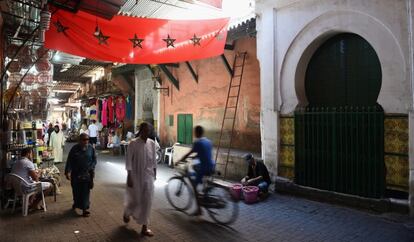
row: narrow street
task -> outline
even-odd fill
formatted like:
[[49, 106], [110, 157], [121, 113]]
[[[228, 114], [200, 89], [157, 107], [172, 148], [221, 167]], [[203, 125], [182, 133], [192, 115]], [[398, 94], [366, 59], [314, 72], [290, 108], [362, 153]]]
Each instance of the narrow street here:
[[[47, 212], [40, 211], [32, 212], [26, 217], [22, 217], [20, 209], [11, 214], [11, 208], [0, 212], [0, 233], [3, 235], [1, 241], [414, 241], [414, 223], [402, 215], [378, 215], [343, 207], [311, 201], [304, 199], [277, 194], [273, 194], [264, 202], [252, 205], [247, 205], [240, 201], [240, 211], [238, 219], [231, 227], [224, 227], [213, 223], [206, 213], [199, 219], [192, 218], [171, 208], [164, 195], [164, 186], [169, 177], [173, 175], [174, 171], [164, 166], [160, 166], [156, 185], [152, 216], [151, 228], [156, 235], [151, 238], [144, 238], [139, 235], [140, 227], [131, 221], [128, 227], [124, 225], [122, 219], [124, 188], [126, 173], [124, 169], [124, 157], [99, 153], [96, 171], [96, 181], [91, 200], [91, 217], [83, 218], [71, 211], [72, 197], [69, 183], [63, 178], [62, 192], [54, 203], [52, 195], [47, 197]], [[63, 171], [63, 164], [59, 164], [59, 168]]]

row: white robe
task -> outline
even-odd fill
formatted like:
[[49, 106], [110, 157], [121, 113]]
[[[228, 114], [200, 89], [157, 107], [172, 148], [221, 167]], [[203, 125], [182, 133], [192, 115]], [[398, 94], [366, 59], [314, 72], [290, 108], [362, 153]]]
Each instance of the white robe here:
[[145, 225], [149, 224], [149, 220], [154, 190], [154, 180], [155, 176], [154, 169], [156, 168], [155, 151], [155, 144], [153, 140], [149, 139], [145, 142], [139, 138], [137, 140], [130, 142], [126, 157], [126, 170], [130, 171], [133, 187], [126, 187], [125, 204], [125, 215], [133, 217], [138, 224]]
[[65, 143], [65, 141], [64, 136], [62, 131], [59, 131], [59, 133], [56, 133], [54, 130], [51, 134], [49, 146], [53, 148], [53, 152], [54, 162], [62, 162], [63, 160], [63, 147]]

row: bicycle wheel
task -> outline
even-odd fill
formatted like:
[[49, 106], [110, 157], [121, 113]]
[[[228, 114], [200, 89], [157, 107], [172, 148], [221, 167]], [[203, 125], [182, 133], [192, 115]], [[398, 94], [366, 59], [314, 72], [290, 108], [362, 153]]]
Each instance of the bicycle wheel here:
[[163, 161], [163, 157], [162, 150], [160, 149], [156, 151], [156, 158], [157, 164], [159, 164]]
[[184, 211], [188, 209], [191, 205], [191, 202], [194, 196], [191, 188], [190, 185], [185, 182], [184, 178], [180, 176], [176, 176], [171, 178], [170, 178], [166, 187], [165, 188], [166, 196], [168, 201], [171, 205], [171, 206], [180, 211]]
[[208, 205], [205, 206], [210, 216], [213, 220], [219, 224], [226, 225], [233, 223], [237, 218], [239, 210], [238, 204], [232, 197], [229, 191], [222, 187], [217, 186], [213, 186], [208, 192], [205, 198]]

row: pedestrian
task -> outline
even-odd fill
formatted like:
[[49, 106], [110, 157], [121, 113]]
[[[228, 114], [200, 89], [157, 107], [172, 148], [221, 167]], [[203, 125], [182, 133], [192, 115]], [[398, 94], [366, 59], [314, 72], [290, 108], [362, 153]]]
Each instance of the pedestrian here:
[[156, 172], [155, 145], [154, 141], [148, 138], [151, 133], [153, 128], [151, 124], [144, 122], [139, 126], [138, 138], [130, 143], [127, 153], [126, 160], [126, 169], [128, 173], [127, 178], [127, 183], [125, 199], [125, 205], [123, 219], [126, 224], [130, 221], [130, 215], [137, 223], [142, 225], [141, 234], [145, 236], [154, 236], [153, 232], [148, 227], [151, 207], [153, 198], [154, 188], [154, 182], [156, 178]]
[[69, 153], [65, 169], [65, 175], [67, 179], [71, 181], [72, 190], [73, 196], [73, 203], [72, 210], [77, 208], [83, 211], [82, 216], [87, 217], [91, 214], [88, 210], [90, 206], [90, 191], [93, 187], [94, 171], [97, 162], [96, 159], [95, 149], [89, 143], [89, 136], [83, 132], [80, 136], [79, 143], [72, 147]]
[[96, 147], [97, 140], [98, 134], [98, 126], [94, 123], [96, 123], [96, 120], [90, 120], [93, 122], [88, 126], [89, 140], [89, 141], [92, 145], [95, 150]]
[[49, 126], [47, 132], [48, 136], [47, 145], [48, 146], [50, 145], [50, 141], [51, 135], [54, 131], [54, 128], [52, 123], [49, 123]]
[[65, 140], [63, 132], [60, 130], [59, 125], [55, 125], [54, 130], [54, 132], [52, 132], [50, 138], [49, 136], [50, 145], [53, 149], [54, 162], [57, 163], [59, 163], [63, 161], [63, 149], [65, 144]]

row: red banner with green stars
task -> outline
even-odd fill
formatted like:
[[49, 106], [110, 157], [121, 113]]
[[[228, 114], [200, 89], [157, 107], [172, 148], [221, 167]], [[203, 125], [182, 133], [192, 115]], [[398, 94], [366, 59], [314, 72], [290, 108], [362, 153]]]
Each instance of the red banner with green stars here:
[[150, 64], [173, 63], [213, 57], [223, 54], [227, 35], [228, 18], [204, 20], [173, 20], [129, 17], [125, 16], [115, 16], [109, 21], [81, 11], [75, 13], [59, 10], [53, 14], [51, 21], [50, 28], [46, 33], [45, 47], [50, 49], [57, 50], [71, 54], [96, 60], [135, 64]]

